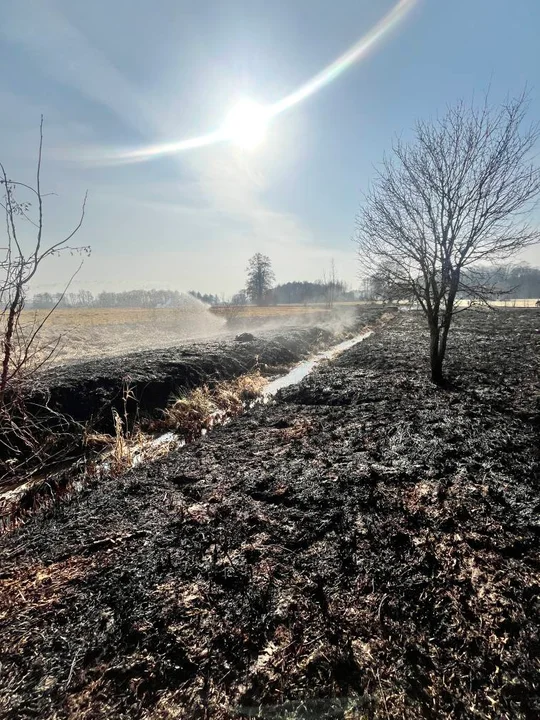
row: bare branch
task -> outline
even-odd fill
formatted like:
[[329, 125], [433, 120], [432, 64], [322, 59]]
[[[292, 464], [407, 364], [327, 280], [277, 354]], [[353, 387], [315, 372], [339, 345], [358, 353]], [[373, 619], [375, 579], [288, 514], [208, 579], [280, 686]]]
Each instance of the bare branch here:
[[[0, 206], [5, 214], [6, 242], [1, 242], [0, 255], [0, 464], [9, 467], [10, 473], [14, 468], [33, 467], [44, 452], [39, 439], [43, 434], [43, 428], [26, 410], [22, 385], [54, 355], [61, 338], [41, 342], [43, 327], [62, 301], [73, 279], [80, 269], [82, 262], [74, 273], [52, 307], [39, 322], [36, 317], [29, 326], [22, 318], [30, 282], [45, 259], [61, 252], [89, 253], [89, 247], [72, 247], [68, 244], [81, 227], [85, 215], [87, 195], [85, 194], [79, 219], [73, 230], [60, 240], [46, 245], [45, 240], [43, 194], [41, 184], [41, 173], [43, 154], [43, 118], [41, 116], [35, 187], [10, 179], [4, 166], [0, 162], [0, 186], [4, 193]], [[31, 241], [23, 234], [18, 233], [19, 221], [29, 222], [36, 230]], [[31, 218], [31, 203], [19, 198], [17, 193], [29, 193], [37, 199], [37, 217]]]

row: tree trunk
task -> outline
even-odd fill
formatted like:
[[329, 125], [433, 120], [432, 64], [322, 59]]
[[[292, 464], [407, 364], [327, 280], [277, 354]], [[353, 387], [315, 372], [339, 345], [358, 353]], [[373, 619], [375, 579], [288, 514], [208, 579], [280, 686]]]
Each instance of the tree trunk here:
[[432, 381], [437, 385], [441, 385], [443, 381], [442, 367], [444, 358], [444, 353], [441, 353], [440, 340], [440, 332], [438, 327], [431, 327], [430, 332], [430, 355], [431, 377]]
[[452, 320], [452, 313], [453, 305], [445, 310], [445, 314], [441, 328], [438, 323], [430, 324], [430, 354], [431, 376], [433, 382], [440, 385], [444, 382], [442, 368], [446, 353], [448, 335]]

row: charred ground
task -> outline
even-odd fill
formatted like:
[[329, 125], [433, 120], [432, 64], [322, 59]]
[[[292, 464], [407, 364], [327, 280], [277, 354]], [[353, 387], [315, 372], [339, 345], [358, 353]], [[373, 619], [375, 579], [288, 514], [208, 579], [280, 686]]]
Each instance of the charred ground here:
[[[337, 341], [330, 327], [313, 326], [309, 327], [291, 327], [281, 332], [275, 330], [256, 333], [251, 342], [235, 342], [235, 334], [222, 338], [157, 350], [150, 350], [53, 368], [39, 376], [27, 398], [27, 406], [31, 409], [46, 406], [79, 422], [90, 422], [94, 428], [103, 429], [112, 427], [112, 407], [122, 413], [124, 386], [128, 383], [134, 396], [134, 403], [139, 413], [150, 415], [165, 407], [172, 396], [204, 384], [233, 378], [253, 370], [272, 371], [293, 364], [308, 354]], [[379, 308], [364, 312], [361, 324], [375, 322], [382, 312]], [[350, 329], [355, 329], [354, 320]]]
[[348, 717], [353, 718], [536, 718], [540, 713], [539, 687], [538, 438], [538, 314], [531, 310], [497, 313], [472, 312], [459, 319], [449, 347], [451, 388], [440, 390], [429, 383], [425, 357], [426, 337], [418, 316], [406, 313], [278, 398], [159, 463], [105, 483], [2, 539], [0, 716], [10, 718]]
[[0, 461], [0, 528], [10, 513], [11, 502], [1, 492], [31, 483], [26, 493], [23, 511], [34, 505], [34, 491], [38, 490], [35, 475], [51, 485], [45, 495], [64, 491], [72, 482], [71, 465], [78, 460], [94, 463], [95, 458], [85, 439], [96, 433], [116, 434], [116, 416], [121, 418], [124, 429], [147, 429], [163, 417], [163, 412], [173, 399], [204, 385], [212, 386], [254, 372], [267, 376], [279, 374], [309, 355], [333, 345], [369, 327], [374, 327], [393, 315], [383, 306], [363, 306], [357, 308], [341, 307], [325, 313], [322, 326], [305, 322], [296, 326], [288, 324], [262, 328], [257, 320], [247, 326], [254, 332], [237, 334], [230, 329], [227, 334], [214, 339], [167, 348], [107, 357], [53, 368], [33, 376], [22, 386], [14, 386], [13, 411], [9, 423], [1, 427]]

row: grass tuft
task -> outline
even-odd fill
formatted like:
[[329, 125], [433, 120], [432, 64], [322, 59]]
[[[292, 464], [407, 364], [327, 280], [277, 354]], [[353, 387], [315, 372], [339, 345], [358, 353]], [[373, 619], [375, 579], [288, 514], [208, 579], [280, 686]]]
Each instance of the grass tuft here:
[[205, 385], [195, 389], [184, 396], [177, 398], [165, 412], [164, 427], [183, 433], [188, 440], [198, 437], [203, 431], [211, 429], [216, 422], [221, 423], [227, 418], [239, 415], [244, 411], [246, 405], [260, 396], [267, 380], [257, 371], [239, 377], [229, 381], [220, 382], [212, 387]]

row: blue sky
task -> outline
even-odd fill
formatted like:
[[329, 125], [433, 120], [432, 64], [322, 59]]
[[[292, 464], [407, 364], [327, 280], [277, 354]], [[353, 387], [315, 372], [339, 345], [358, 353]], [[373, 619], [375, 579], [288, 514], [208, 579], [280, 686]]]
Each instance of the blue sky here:
[[[189, 138], [219, 129], [232, 106], [243, 97], [268, 105], [292, 93], [355, 43], [397, 4], [388, 0], [153, 0], [0, 0], [0, 103], [0, 157], [14, 178], [31, 181], [40, 113], [45, 114], [44, 186], [57, 194], [48, 198], [46, 221], [51, 241], [74, 222], [85, 190], [89, 192], [86, 220], [77, 240], [93, 247], [73, 286], [93, 290], [142, 287], [194, 288], [228, 295], [243, 286], [246, 260], [259, 250], [271, 256], [278, 281], [321, 278], [334, 257], [339, 275], [354, 286], [357, 269], [352, 235], [356, 210], [378, 163], [396, 135], [408, 136], [416, 118], [429, 118], [459, 98], [481, 97], [489, 85], [493, 103], [529, 87], [531, 120], [540, 118], [540, 3], [536, 0], [412, 0], [403, 18], [358, 61], [317, 92], [273, 119], [263, 143], [251, 151], [226, 142], [138, 163], [111, 163], [114, 152]], [[35, 290], [59, 289], [77, 263], [76, 257], [52, 258], [37, 279]], [[540, 265], [540, 250], [531, 249], [526, 259]]]

